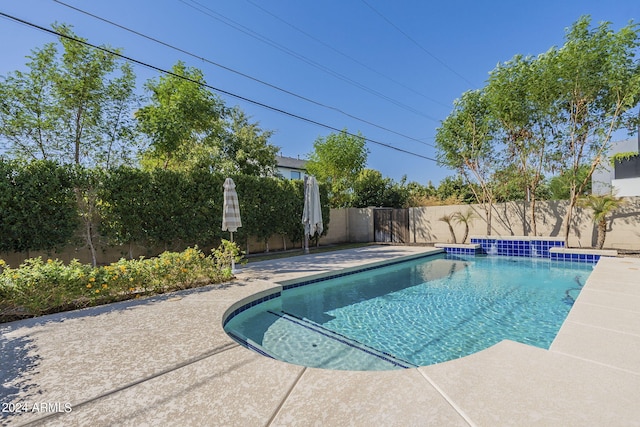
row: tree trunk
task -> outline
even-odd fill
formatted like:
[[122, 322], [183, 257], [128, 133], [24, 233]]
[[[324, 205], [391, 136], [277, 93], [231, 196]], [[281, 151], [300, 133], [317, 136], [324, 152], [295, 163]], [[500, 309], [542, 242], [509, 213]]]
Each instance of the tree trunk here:
[[530, 202], [531, 230], [532, 235], [535, 236], [537, 235], [537, 228], [535, 212], [536, 204], [536, 200], [534, 196], [532, 194]]
[[462, 245], [463, 244], [466, 242], [469, 232], [469, 227], [468, 223], [465, 223], [465, 232], [463, 237], [461, 241]]
[[96, 251], [95, 247], [93, 243], [93, 229], [91, 221], [90, 220], [86, 222], [86, 233], [88, 247], [89, 247], [92, 258], [92, 266], [95, 268], [97, 265], [97, 260]]
[[457, 243], [456, 237], [452, 226], [449, 222], [448, 224], [449, 230], [453, 240], [454, 245], [456, 243]]
[[565, 247], [568, 247], [568, 240], [570, 232], [570, 227], [572, 219], [572, 213], [577, 201], [577, 198], [575, 185], [573, 185], [571, 189], [569, 203], [565, 217], [564, 221], [564, 243]]
[[484, 211], [485, 209], [485, 214], [487, 225], [487, 234], [485, 235], [490, 236], [491, 234], [491, 223], [492, 219], [491, 206], [487, 207], [485, 204]]
[[603, 218], [603, 219], [598, 222], [598, 232], [597, 245], [597, 249], [601, 249], [603, 248], [606, 236], [606, 219]]

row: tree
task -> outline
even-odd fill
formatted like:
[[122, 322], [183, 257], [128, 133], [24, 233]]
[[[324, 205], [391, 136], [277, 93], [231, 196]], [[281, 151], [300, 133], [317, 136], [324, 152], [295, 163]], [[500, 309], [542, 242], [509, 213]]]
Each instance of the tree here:
[[172, 68], [171, 73], [148, 81], [145, 85], [146, 90], [151, 93], [150, 104], [139, 109], [135, 115], [141, 132], [147, 135], [151, 141], [149, 150], [145, 152], [143, 165], [147, 167], [157, 167], [178, 169], [196, 148], [211, 147], [222, 132], [222, 117], [225, 112], [223, 102], [208, 89], [202, 72], [195, 68], [188, 67], [182, 62], [178, 62]]
[[65, 25], [53, 25], [54, 30], [61, 34], [60, 42], [64, 50], [61, 56], [58, 55], [58, 46], [52, 43], [32, 51], [27, 64], [28, 72], [17, 71], [0, 81], [0, 134], [8, 144], [7, 149], [15, 157], [27, 160], [41, 159], [80, 165], [109, 167], [117, 163], [132, 161], [131, 151], [135, 150], [136, 137], [131, 116], [131, 111], [136, 99], [134, 94], [135, 78], [130, 64], [119, 63], [116, 54], [120, 51], [104, 45], [98, 49], [85, 45], [86, 40], [78, 37]]
[[[536, 203], [539, 185], [544, 182], [543, 170], [548, 161], [549, 154], [547, 151], [548, 141], [551, 137], [549, 130], [550, 111], [555, 100], [553, 93], [548, 90], [549, 85], [544, 81], [545, 74], [540, 61], [533, 58], [516, 55], [513, 59], [495, 68], [491, 73], [486, 89], [492, 114], [498, 122], [500, 131], [496, 133], [505, 146], [506, 151], [504, 171], [509, 173], [508, 179], [501, 182], [502, 198], [507, 200], [511, 198], [514, 191], [524, 195], [520, 200], [528, 200], [530, 205], [530, 218], [531, 230], [534, 236], [537, 232], [536, 215]], [[517, 178], [517, 185], [521, 187], [519, 192], [514, 188], [516, 183], [512, 178]], [[512, 194], [505, 194], [506, 187], [510, 187], [508, 192]]]
[[406, 183], [406, 189], [408, 196], [407, 205], [411, 207], [425, 206], [429, 206], [440, 203], [436, 194], [437, 190], [430, 180], [426, 186], [425, 186], [413, 181]]
[[624, 200], [612, 195], [589, 195], [579, 199], [578, 204], [579, 206], [591, 209], [593, 216], [593, 220], [597, 227], [597, 249], [602, 249], [605, 241], [607, 228], [607, 218], [609, 214], [624, 204]]
[[471, 186], [477, 202], [482, 205], [487, 225], [487, 235], [491, 234], [492, 209], [494, 198], [490, 178], [495, 166], [496, 155], [493, 140], [496, 124], [490, 113], [488, 99], [482, 90], [466, 91], [459, 100], [455, 100], [453, 112], [446, 118], [438, 129], [436, 135], [437, 157], [439, 164], [458, 171], [470, 183], [475, 182], [479, 185], [481, 192], [476, 191], [475, 187]]
[[439, 184], [436, 190], [436, 195], [442, 202], [446, 202], [448, 204], [470, 204], [475, 202], [476, 200], [475, 194], [479, 191], [479, 188], [472, 189], [475, 184], [465, 182], [465, 181], [460, 175], [453, 177], [445, 177]]
[[469, 227], [470, 225], [476, 217], [476, 216], [472, 209], [468, 209], [465, 213], [458, 212], [454, 214], [453, 219], [459, 224], [464, 224], [465, 230], [462, 240], [461, 238], [461, 243], [465, 243], [469, 233]]
[[[635, 58], [639, 40], [638, 25], [630, 23], [616, 32], [610, 28], [610, 23], [604, 22], [591, 30], [589, 16], [583, 16], [567, 32], [566, 41], [562, 48], [550, 50], [545, 56], [545, 72], [548, 76], [545, 80], [556, 97], [552, 132], [559, 136], [554, 152], [560, 170], [568, 171], [569, 183], [569, 204], [564, 222], [564, 238], [567, 245], [574, 208], [579, 196], [590, 183], [593, 172], [609, 150], [612, 133], [637, 122], [636, 114], [630, 110], [640, 102], [640, 62]], [[589, 166], [588, 172], [582, 179], [578, 179], [578, 171], [585, 163]]]
[[455, 215], [453, 214], [447, 214], [439, 218], [439, 221], [445, 222], [448, 226], [450, 234], [452, 238], [452, 243], [457, 243], [457, 241], [455, 233], [453, 229], [452, 222], [454, 221]]
[[308, 173], [315, 176], [320, 182], [326, 182], [329, 186], [329, 206], [336, 208], [348, 206], [349, 197], [353, 190], [352, 185], [356, 180], [360, 171], [365, 167], [368, 153], [365, 140], [359, 132], [358, 135], [349, 134], [346, 129], [338, 133], [333, 133], [325, 137], [318, 137], [314, 143], [314, 150], [310, 155], [306, 166]]
[[[515, 164], [511, 164], [502, 169], [495, 171], [492, 178], [494, 193], [496, 202], [521, 201], [544, 200], [548, 200], [550, 196], [549, 187], [544, 179], [544, 175], [540, 174], [540, 177], [543, 181], [532, 187], [528, 184], [530, 175], [538, 172], [531, 171], [527, 172], [523, 170]], [[535, 204], [530, 204], [531, 208], [535, 208]], [[532, 223], [532, 234], [535, 228]]]
[[[241, 174], [261, 176], [274, 176], [277, 167], [276, 156], [279, 148], [269, 143], [269, 138], [273, 135], [272, 131], [263, 130], [259, 127], [259, 123], [250, 123], [249, 119], [243, 111], [236, 107], [229, 111], [229, 120], [223, 137], [218, 140], [217, 149], [220, 158], [219, 165], [216, 169], [225, 175]], [[211, 164], [215, 164], [215, 159]]]
[[395, 182], [390, 178], [384, 178], [379, 171], [371, 169], [362, 169], [353, 185], [353, 193], [351, 202], [351, 206], [360, 208], [372, 206], [385, 207], [402, 208], [407, 204], [408, 198], [408, 192], [404, 186]]

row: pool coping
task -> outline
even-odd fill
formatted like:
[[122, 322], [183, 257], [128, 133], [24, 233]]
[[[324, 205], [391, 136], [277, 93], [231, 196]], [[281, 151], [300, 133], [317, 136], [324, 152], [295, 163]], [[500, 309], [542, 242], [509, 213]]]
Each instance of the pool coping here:
[[[271, 292], [280, 285], [272, 281], [303, 277], [307, 271], [335, 271], [365, 263], [434, 249], [389, 248], [385, 246], [246, 266], [233, 283], [95, 309], [0, 325], [4, 353], [14, 350], [26, 360], [8, 370], [19, 375], [3, 387], [26, 380], [23, 397], [36, 392], [40, 400], [71, 402], [74, 406], [72, 413], [25, 415], [2, 419], [10, 425], [39, 420], [44, 425], [176, 424], [189, 425], [221, 424], [226, 425], [428, 425], [633, 425], [640, 417], [636, 397], [640, 384], [640, 285], [638, 278], [640, 259], [601, 257], [549, 351], [509, 341], [505, 341], [473, 355], [440, 364], [397, 371], [368, 372], [334, 371], [301, 367], [269, 359], [236, 344], [222, 329], [223, 313], [235, 303], [256, 293]], [[98, 356], [101, 363], [87, 363]]]

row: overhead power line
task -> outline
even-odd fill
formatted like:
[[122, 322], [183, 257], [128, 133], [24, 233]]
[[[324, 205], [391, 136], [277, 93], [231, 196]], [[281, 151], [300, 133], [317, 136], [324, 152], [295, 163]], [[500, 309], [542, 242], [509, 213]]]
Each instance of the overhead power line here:
[[328, 43], [325, 42], [312, 35], [300, 28], [268, 10], [259, 4], [252, 0], [245, 0], [250, 4], [300, 33], [322, 45], [333, 51], [343, 57], [380, 76], [434, 103], [449, 109], [450, 106], [432, 98], [397, 80], [380, 72], [373, 68], [336, 48]]
[[348, 113], [336, 107], [331, 106], [298, 94], [234, 69], [218, 63], [211, 60], [147, 35], [135, 30], [84, 10], [58, 0], [54, 0], [56, 3], [121, 29], [153, 42], [187, 55], [235, 74], [302, 100], [327, 109], [337, 112], [355, 120], [388, 132], [419, 143], [433, 147], [433, 145], [425, 142], [417, 138], [409, 136]]
[[459, 73], [442, 60], [435, 55], [429, 51], [404, 31], [396, 25], [384, 15], [375, 8], [369, 4], [366, 0], [361, 0], [363, 3], [390, 25], [425, 53], [445, 67], [448, 70], [469, 84], [473, 86], [473, 84], [465, 77]]
[[[168, 75], [202, 86], [214, 91], [257, 106], [327, 129], [337, 132], [343, 132], [343, 130], [334, 127], [312, 119], [292, 113], [287, 111], [234, 93], [223, 89], [212, 86], [172, 72], [145, 62], [114, 51], [56, 31], [5, 13], [0, 11], [0, 16], [13, 21], [39, 30], [50, 34], [70, 40], [101, 51], [123, 59], [130, 62], [153, 70]], [[427, 160], [437, 162], [436, 159], [396, 147], [392, 145], [368, 138], [364, 138], [367, 142]], [[359, 138], [360, 136], [346, 131], [348, 135]]]
[[439, 120], [420, 111], [402, 102], [388, 96], [332, 69], [284, 46], [262, 35], [243, 25], [224, 16], [199, 2], [195, 0], [179, 0], [180, 2], [204, 15], [233, 28], [274, 48], [314, 67], [334, 77], [393, 104], [415, 114], [439, 123]]

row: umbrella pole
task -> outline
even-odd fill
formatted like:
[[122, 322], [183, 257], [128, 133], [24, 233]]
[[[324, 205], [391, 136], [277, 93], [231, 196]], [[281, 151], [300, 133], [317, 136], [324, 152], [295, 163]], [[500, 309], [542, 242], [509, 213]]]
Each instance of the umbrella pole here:
[[[231, 270], [232, 274], [236, 274], [235, 263], [235, 257], [236, 256], [232, 255], [231, 264]], [[230, 232], [230, 242], [233, 243], [233, 232]]]
[[[305, 231], [304, 229], [304, 254], [309, 254], [309, 238], [308, 231], [309, 227], [306, 221], [304, 224]], [[305, 175], [303, 180], [304, 184], [304, 196], [305, 204], [306, 206], [308, 195], [308, 186], [307, 188], [308, 177]], [[303, 220], [308, 221], [308, 217]]]

